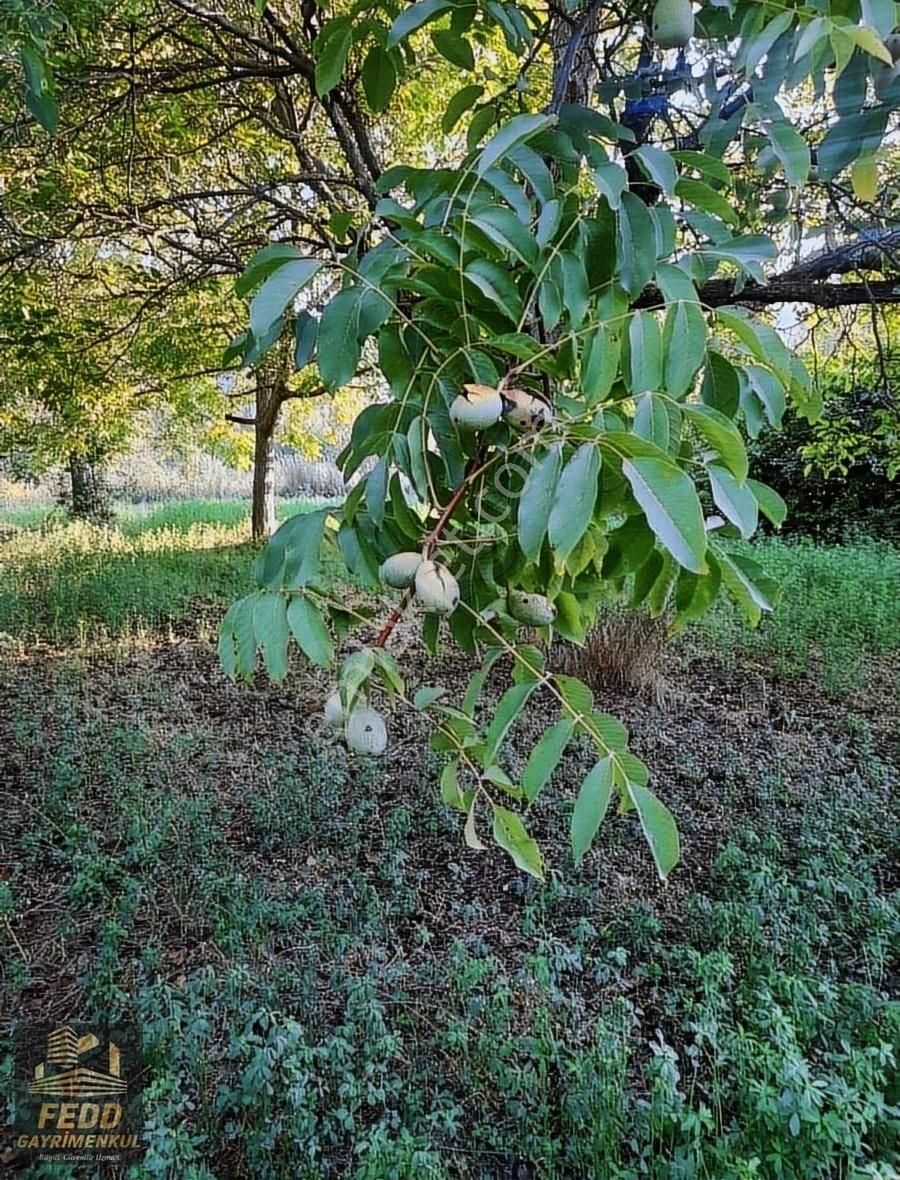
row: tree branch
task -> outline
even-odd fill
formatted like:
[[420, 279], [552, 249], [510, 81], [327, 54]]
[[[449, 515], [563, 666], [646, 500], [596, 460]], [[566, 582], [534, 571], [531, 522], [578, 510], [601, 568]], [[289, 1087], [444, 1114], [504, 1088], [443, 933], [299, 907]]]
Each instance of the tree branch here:
[[[836, 308], [846, 306], [900, 303], [900, 279], [841, 283], [822, 281], [810, 281], [805, 275], [788, 272], [765, 285], [748, 283], [738, 292], [735, 280], [729, 279], [713, 280], [703, 285], [698, 292], [700, 301], [709, 308], [732, 304], [767, 306], [783, 303], [806, 303], [822, 308]], [[634, 305], [637, 309], [658, 306], [663, 302], [660, 293], [655, 287], [647, 287]]]

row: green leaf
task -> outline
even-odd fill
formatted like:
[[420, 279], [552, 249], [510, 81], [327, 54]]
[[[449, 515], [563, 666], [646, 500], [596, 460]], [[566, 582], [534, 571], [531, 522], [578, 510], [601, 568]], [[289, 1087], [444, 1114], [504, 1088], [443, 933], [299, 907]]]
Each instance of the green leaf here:
[[358, 341], [360, 293], [357, 288], [347, 288], [336, 295], [327, 305], [319, 322], [317, 360], [322, 379], [329, 388], [334, 389], [347, 384], [356, 373], [362, 348]]
[[680, 409], [663, 396], [649, 392], [640, 396], [636, 403], [634, 423], [635, 434], [652, 442], [663, 451], [675, 449], [671, 444], [679, 439], [681, 427], [681, 414]]
[[226, 674], [232, 679], [251, 679], [255, 670], [256, 656], [256, 642], [254, 626], [254, 617], [257, 594], [251, 594], [241, 599], [230, 607], [221, 624], [218, 653]]
[[343, 18], [339, 18], [339, 24], [332, 31], [327, 24], [317, 39], [317, 54], [315, 70], [315, 83], [317, 96], [322, 97], [328, 93], [339, 83], [348, 54], [352, 44], [352, 33], [349, 23]]
[[636, 395], [648, 391], [655, 391], [661, 389], [663, 360], [662, 339], [659, 324], [655, 314], [649, 311], [638, 311], [632, 315], [629, 326], [628, 343], [625, 371], [626, 382], [631, 393]]
[[446, 694], [446, 688], [442, 686], [423, 686], [415, 692], [413, 699], [413, 707], [419, 711], [423, 711]]
[[716, 557], [720, 567], [723, 584], [752, 624], [757, 625], [763, 613], [770, 613], [774, 608], [780, 595], [780, 588], [757, 563], [748, 558], [727, 554], [719, 547], [716, 551]]
[[876, 31], [881, 38], [887, 37], [894, 29], [896, 23], [897, 11], [894, 0], [861, 0], [861, 10], [863, 23]]
[[696, 252], [704, 259], [720, 260], [732, 263], [758, 281], [765, 282], [765, 277], [760, 264], [777, 256], [777, 250], [771, 239], [763, 235], [745, 235], [739, 238], [732, 238], [718, 242], [715, 246], [705, 245]]
[[671, 196], [674, 192], [678, 176], [675, 162], [669, 153], [659, 148], [649, 145], [643, 145], [632, 153], [632, 158], [637, 160], [645, 174], [667, 194]]
[[497, 106], [492, 103], [487, 103], [479, 107], [472, 116], [466, 134], [466, 146], [469, 151], [473, 151], [497, 120], [499, 113]]
[[821, 180], [831, 180], [861, 154], [868, 154], [878, 146], [882, 138], [890, 108], [883, 104], [860, 112], [842, 117], [828, 129], [817, 148], [817, 166]]
[[668, 808], [646, 787], [628, 779], [626, 787], [627, 793], [637, 810], [641, 825], [653, 855], [660, 878], [664, 880], [679, 861], [680, 855], [679, 839], [676, 824]]
[[612, 757], [608, 756], [598, 761], [583, 781], [577, 798], [571, 820], [571, 845], [576, 866], [580, 864], [585, 854], [589, 849], [608, 809], [614, 781]]
[[787, 121], [778, 121], [764, 125], [773, 150], [783, 167], [788, 185], [797, 186], [805, 183], [809, 172], [810, 162], [810, 151], [806, 141]]
[[351, 708], [374, 670], [375, 664], [375, 658], [372, 650], [366, 648], [352, 653], [346, 657], [340, 669], [339, 680], [342, 701], [347, 709]]
[[499, 248], [513, 255], [530, 267], [537, 258], [537, 246], [529, 231], [512, 211], [498, 205], [482, 207], [470, 216], [469, 221], [476, 226]]
[[538, 306], [546, 331], [553, 332], [557, 326], [561, 318], [563, 310], [562, 294], [557, 284], [552, 277], [548, 276], [541, 282], [538, 293]]
[[557, 673], [554, 677], [555, 685], [566, 703], [575, 713], [585, 717], [591, 715], [593, 708], [593, 695], [589, 687], [577, 678]]
[[374, 44], [367, 54], [362, 70], [362, 83], [368, 106], [378, 114], [387, 108], [395, 90], [397, 81], [396, 67], [391, 56], [380, 46]]
[[588, 732], [599, 739], [608, 750], [621, 754], [626, 752], [628, 740], [628, 731], [619, 719], [609, 714], [596, 712], [591, 714]]
[[740, 222], [739, 216], [726, 198], [719, 192], [704, 182], [693, 178], [681, 177], [676, 185], [676, 195], [699, 210], [710, 213], [727, 223], [737, 226]]
[[305, 597], [299, 595], [293, 597], [287, 609], [287, 622], [298, 645], [309, 660], [323, 667], [330, 667], [333, 657], [332, 642], [321, 616], [315, 606]]
[[441, 56], [464, 71], [472, 71], [474, 67], [474, 56], [471, 44], [464, 38], [459, 36], [450, 30], [436, 30], [431, 35], [433, 44]]
[[269, 540], [263, 552], [258, 575], [259, 584], [268, 589], [296, 589], [308, 584], [318, 576], [320, 563], [320, 551], [327, 511], [321, 510], [316, 512], [295, 514], [281, 525]]
[[570, 251], [564, 251], [558, 256], [562, 274], [563, 301], [567, 312], [570, 327], [576, 330], [581, 326], [588, 308], [589, 300], [588, 280], [584, 265], [580, 258]]
[[824, 17], [818, 16], [809, 21], [798, 37], [794, 53], [794, 62], [799, 61], [814, 50], [817, 44], [828, 37], [829, 26], [831, 22]]
[[443, 769], [440, 779], [440, 794], [443, 802], [456, 810], [462, 811], [466, 810], [463, 795], [459, 785], [458, 761], [451, 761]]
[[735, 307], [723, 307], [716, 310], [716, 319], [733, 331], [756, 359], [775, 370], [786, 382], [791, 380], [791, 353], [775, 329], [751, 316], [743, 309]]
[[518, 537], [519, 545], [526, 557], [533, 560], [538, 556], [546, 533], [561, 467], [561, 443], [556, 443], [532, 465], [524, 484], [518, 507]]
[[787, 516], [787, 506], [780, 494], [764, 483], [750, 479], [746, 482], [756, 498], [760, 509], [763, 513], [776, 528], [780, 528]]
[[768, 369], [761, 366], [747, 365], [745, 370], [752, 389], [762, 404], [769, 423], [776, 429], [780, 428], [786, 406], [784, 386], [778, 376]]
[[699, 298], [695, 284], [688, 273], [679, 266], [668, 263], [661, 263], [656, 267], [655, 282], [667, 304], [675, 304], [681, 302], [696, 304]]
[[499, 129], [481, 151], [475, 174], [480, 177], [503, 158], [511, 151], [554, 123], [555, 116], [523, 114], [513, 117]]
[[397, 663], [393, 656], [380, 647], [370, 648], [375, 668], [382, 680], [389, 695], [397, 694], [402, 696], [405, 692], [405, 682], [399, 671]]
[[554, 197], [555, 189], [553, 178], [546, 162], [539, 154], [526, 145], [520, 145], [512, 150], [509, 154], [509, 159], [531, 186], [539, 202], [544, 205]]
[[366, 506], [369, 515], [376, 527], [381, 527], [384, 519], [387, 496], [389, 465], [387, 458], [383, 455], [366, 477], [364, 494]]
[[622, 203], [617, 220], [616, 254], [618, 274], [622, 285], [630, 296], [636, 297], [649, 282], [655, 270], [656, 262], [655, 227], [649, 211], [642, 201], [632, 193], [626, 191], [622, 196]]
[[742, 436], [732, 420], [710, 406], [687, 404], [682, 409], [700, 435], [716, 453], [723, 463], [739, 481], [745, 481], [749, 466], [746, 450]]
[[471, 84], [463, 87], [454, 94], [448, 103], [441, 122], [441, 128], [444, 134], [449, 134], [456, 125], [464, 113], [473, 106], [483, 93], [484, 89], [483, 85]]
[[439, 16], [442, 12], [451, 7], [451, 0], [420, 0], [402, 11], [392, 24], [387, 40], [387, 48], [392, 48], [422, 26]]
[[712, 494], [714, 502], [726, 518], [739, 529], [743, 537], [747, 539], [756, 531], [758, 520], [758, 504], [751, 488], [737, 480], [730, 470], [711, 463], [708, 469]]
[[532, 750], [522, 775], [521, 784], [526, 799], [531, 803], [550, 779], [573, 733], [575, 722], [571, 717], [566, 716], [547, 729]]
[[779, 13], [766, 25], [762, 32], [751, 38], [746, 39], [740, 50], [740, 57], [745, 72], [748, 76], [754, 73], [757, 67], [772, 48], [777, 40], [791, 27], [794, 17], [794, 10], [788, 10]]
[[494, 715], [486, 733], [483, 756], [483, 765], [487, 766], [495, 762], [503, 742], [509, 730], [536, 686], [536, 681], [530, 680], [514, 685], [506, 691], [499, 701]]
[[251, 259], [241, 276], [234, 283], [235, 293], [240, 297], [245, 297], [268, 276], [288, 262], [302, 260], [302, 254], [296, 246], [288, 243], [273, 243], [258, 251]]
[[522, 311], [521, 299], [517, 290], [507, 271], [498, 265], [484, 258], [475, 258], [464, 271], [466, 276], [486, 298], [496, 305], [511, 321], [518, 321]]
[[40, 55], [30, 45], [23, 45], [20, 49], [20, 57], [25, 75], [26, 86], [25, 99], [27, 108], [45, 131], [54, 134], [58, 123], [58, 106], [52, 91], [46, 64]]
[[473, 673], [468, 684], [461, 707], [463, 712], [469, 716], [473, 716], [476, 705], [490, 671], [496, 661], [503, 653], [503, 648], [496, 647], [487, 651], [480, 668]]
[[495, 804], [493, 810], [493, 837], [498, 845], [508, 852], [518, 868], [539, 879], [543, 879], [543, 865], [541, 855], [536, 843], [529, 835], [520, 817], [514, 812]]
[[302, 310], [295, 319], [295, 340], [294, 363], [296, 369], [300, 370], [310, 363], [315, 350], [318, 330], [318, 320], [307, 312]]
[[708, 558], [710, 574], [700, 577], [682, 568], [677, 581], [675, 598], [676, 618], [673, 633], [680, 631], [688, 622], [701, 617], [711, 608], [719, 593], [721, 578], [717, 560], [710, 554]]
[[598, 481], [600, 469], [600, 454], [598, 448], [590, 443], [584, 443], [575, 453], [564, 468], [559, 479], [548, 523], [549, 540], [559, 560], [564, 560], [575, 547], [585, 532], [592, 517], [598, 492]]
[[523, 226], [530, 226], [533, 218], [533, 211], [532, 203], [522, 186], [502, 167], [497, 167], [487, 171], [484, 175], [483, 182], [490, 186], [512, 210]]
[[265, 666], [271, 680], [276, 683], [285, 679], [288, 669], [287, 655], [288, 633], [286, 603], [284, 595], [276, 593], [265, 593], [258, 596], [255, 604], [253, 623], [256, 643], [262, 649]]
[[730, 361], [720, 353], [711, 350], [707, 354], [707, 359], [700, 394], [702, 402], [730, 418], [736, 414], [740, 403], [740, 380], [737, 371]]
[[638, 457], [623, 460], [623, 471], [630, 484], [635, 497], [645, 514], [649, 525], [661, 543], [681, 565], [697, 573], [705, 573], [706, 533], [699, 499], [693, 483], [686, 473], [673, 464], [659, 459]]
[[600, 164], [594, 171], [594, 177], [597, 190], [607, 201], [612, 210], [618, 210], [622, 202], [622, 196], [627, 186], [627, 174], [621, 166], [611, 162]]
[[475, 805], [477, 798], [477, 794], [469, 809], [464, 827], [464, 836], [467, 846], [477, 851], [483, 851], [486, 847], [477, 834], [475, 826]]
[[846, 36], [859, 48], [865, 53], [888, 65], [893, 65], [893, 57], [876, 31], [863, 25], [846, 25], [841, 27], [841, 33]]
[[604, 399], [609, 393], [615, 380], [618, 370], [620, 347], [619, 339], [611, 334], [604, 324], [600, 323], [586, 342], [582, 355], [580, 373], [582, 390], [588, 407], [592, 407]]
[[691, 388], [695, 375], [706, 357], [707, 326], [705, 317], [698, 303], [678, 302], [667, 307], [663, 338], [665, 387], [673, 397], [679, 398]]
[[250, 327], [255, 337], [262, 337], [290, 306], [301, 289], [306, 286], [322, 266], [322, 262], [315, 259], [301, 259], [284, 262], [266, 278], [250, 305]]

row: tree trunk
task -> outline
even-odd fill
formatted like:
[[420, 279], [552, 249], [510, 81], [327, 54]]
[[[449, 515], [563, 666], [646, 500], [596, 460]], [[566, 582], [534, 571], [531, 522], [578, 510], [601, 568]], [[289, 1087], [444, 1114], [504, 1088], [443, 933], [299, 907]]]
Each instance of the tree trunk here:
[[111, 509], [108, 492], [100, 465], [86, 455], [71, 453], [68, 465], [71, 484], [71, 515], [76, 518], [104, 522], [111, 518]]
[[253, 542], [261, 542], [271, 535], [276, 526], [275, 477], [273, 465], [273, 449], [274, 435], [281, 407], [288, 394], [287, 385], [288, 363], [282, 349], [267, 363], [256, 371], [256, 390], [254, 428], [255, 434], [251, 524]]
[[256, 415], [252, 496], [252, 540], [257, 541], [265, 540], [274, 531], [276, 523], [276, 511], [273, 461], [273, 440], [275, 420], [261, 413], [261, 407], [258, 398]]

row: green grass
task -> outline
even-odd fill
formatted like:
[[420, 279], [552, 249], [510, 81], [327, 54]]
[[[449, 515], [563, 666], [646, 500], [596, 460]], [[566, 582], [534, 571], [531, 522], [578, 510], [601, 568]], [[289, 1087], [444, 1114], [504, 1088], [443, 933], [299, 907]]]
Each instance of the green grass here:
[[[161, 506], [126, 506], [109, 529], [69, 523], [56, 511], [41, 524], [30, 510], [17, 510], [0, 517], [0, 538], [4, 523], [15, 527], [0, 543], [0, 633], [58, 643], [175, 627], [201, 602], [218, 610], [248, 591], [252, 548], [246, 543], [249, 506], [243, 502], [192, 501]], [[813, 675], [832, 693], [860, 684], [873, 661], [887, 662], [900, 648], [900, 549], [887, 543], [865, 542], [825, 546], [767, 538], [752, 545], [753, 556], [785, 587], [782, 602], [754, 631], [723, 598], [708, 617], [690, 629], [688, 644], [713, 650], [727, 660], [752, 658], [781, 676]], [[305, 509], [302, 500], [280, 505], [281, 518]]]
[[765, 663], [767, 671], [783, 676], [812, 675], [831, 693], [861, 684], [874, 661], [887, 662], [900, 648], [900, 549], [886, 542], [864, 541], [839, 545], [817, 545], [810, 542], [785, 542], [770, 537], [745, 548], [782, 585], [784, 595], [773, 613], [765, 616], [756, 630], [748, 627], [742, 616], [723, 599], [710, 614], [690, 630], [694, 644], [710, 646], [727, 659], [751, 658]]
[[[123, 508], [110, 527], [68, 522], [59, 512], [27, 527], [16, 512], [0, 518], [0, 537], [7, 519], [14, 527], [0, 543], [0, 631], [28, 641], [40, 640], [56, 644], [160, 629], [180, 623], [201, 602], [219, 607], [247, 592], [254, 549], [249, 544], [249, 506], [241, 502], [196, 501], [149, 508], [134, 506]], [[281, 519], [308, 508], [307, 501], [291, 501], [280, 504]]]

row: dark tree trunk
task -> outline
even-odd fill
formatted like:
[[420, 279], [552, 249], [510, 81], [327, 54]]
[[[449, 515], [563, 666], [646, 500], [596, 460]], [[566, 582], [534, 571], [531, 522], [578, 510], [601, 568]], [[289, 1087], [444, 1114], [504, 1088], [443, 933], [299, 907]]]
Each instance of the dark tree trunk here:
[[254, 541], [263, 541], [275, 530], [276, 518], [275, 489], [273, 463], [273, 444], [274, 422], [261, 416], [258, 408], [255, 426], [255, 436], [252, 499], [252, 537]]
[[73, 517], [101, 522], [109, 520], [111, 516], [111, 508], [109, 495], [101, 467], [97, 462], [81, 454], [71, 453], [68, 464], [71, 486], [71, 499], [70, 510]]
[[556, 12], [551, 18], [550, 44], [553, 55], [553, 86], [550, 109], [557, 112], [564, 103], [590, 107], [599, 74], [594, 49], [600, 21], [601, 7], [595, 0], [590, 0], [581, 10], [565, 17]]
[[261, 367], [256, 373], [256, 403], [254, 425], [255, 434], [251, 521], [252, 539], [257, 542], [263, 541], [276, 529], [276, 519], [275, 481], [273, 463], [273, 446], [275, 430], [281, 406], [287, 395], [287, 374], [282, 357], [273, 364]]

